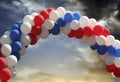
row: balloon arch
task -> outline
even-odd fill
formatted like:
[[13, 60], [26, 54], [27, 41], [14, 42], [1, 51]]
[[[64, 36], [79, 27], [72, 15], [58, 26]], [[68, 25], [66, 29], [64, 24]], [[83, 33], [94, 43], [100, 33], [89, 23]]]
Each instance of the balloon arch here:
[[96, 50], [100, 56], [101, 59], [105, 62], [106, 66], [106, 70], [110, 73], [111, 73], [114, 78], [115, 78], [115, 82], [120, 82], [120, 41], [115, 39], [114, 36], [110, 35], [110, 33], [109, 29], [97, 23], [97, 22], [95, 19], [91, 18], [90, 19], [86, 16], [81, 16], [79, 12], [75, 12], [67, 11], [62, 7], [58, 7], [56, 10], [52, 8], [48, 8], [47, 10], [42, 10], [39, 14], [37, 13], [33, 13], [29, 15], [26, 15], [23, 19], [23, 21], [19, 21], [14, 24], [11, 29], [11, 31], [9, 31], [5, 32], [3, 36], [0, 39], [0, 78], [2, 82], [9, 82], [11, 78], [13, 78], [16, 74], [14, 67], [20, 59], [20, 58], [25, 52], [29, 44], [32, 45], [36, 44], [39, 38], [46, 39], [49, 35], [50, 34], [56, 35], [60, 34], [64, 34], [71, 38], [76, 38], [85, 43], [89, 44], [91, 49], [94, 50]]

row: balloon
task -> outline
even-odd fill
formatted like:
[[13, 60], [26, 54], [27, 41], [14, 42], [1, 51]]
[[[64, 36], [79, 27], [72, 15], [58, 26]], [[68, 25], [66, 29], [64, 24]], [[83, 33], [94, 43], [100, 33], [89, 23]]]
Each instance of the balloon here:
[[86, 26], [90, 26], [90, 21], [88, 17], [86, 16], [81, 16], [80, 21], [79, 19], [80, 25], [80, 27], [84, 28]]
[[31, 34], [29, 34], [29, 35], [31, 39], [31, 40], [30, 44], [33, 45], [37, 43], [37, 37], [35, 35]]
[[26, 48], [23, 46], [19, 53], [21, 54], [19, 55], [24, 55], [26, 51]]
[[0, 58], [0, 70], [1, 70], [7, 66], [7, 62], [6, 62], [5, 58], [1, 57]]
[[23, 23], [23, 21], [16, 21], [18, 22], [14, 23], [18, 25], [18, 29], [16, 29], [20, 31], [20, 28]]
[[11, 41], [9, 36], [7, 35], [3, 35], [0, 39], [0, 43], [3, 45], [4, 44], [11, 44]]
[[114, 36], [110, 35], [109, 34], [106, 38], [106, 44], [104, 45], [108, 46], [112, 45], [115, 41], [115, 40]]
[[17, 29], [15, 30], [19, 30], [19, 28], [18, 24], [14, 24], [11, 29], [12, 30]]
[[19, 61], [21, 57], [20, 58], [20, 53], [16, 52], [12, 52], [12, 56], [13, 54], [17, 59], [17, 61]]
[[80, 42], [84, 44], [87, 43], [88, 37], [84, 36], [83, 34], [81, 38], [80, 37]]
[[14, 42], [11, 43], [12, 51], [17, 52], [19, 52], [22, 48], [22, 43], [18, 41]]
[[106, 38], [110, 33], [110, 32], [108, 28], [104, 28], [103, 34]]
[[38, 15], [34, 17], [34, 24], [38, 26], [42, 26], [42, 24], [43, 24], [45, 20], [43, 16], [42, 15]]
[[12, 73], [11, 72], [8, 68], [3, 68], [5, 69], [0, 70], [0, 78], [2, 81], [2, 82], [6, 81], [5, 82], [11, 78], [12, 77]]
[[117, 50], [116, 47], [112, 46], [109, 46], [108, 49], [108, 53], [113, 56], [115, 56]]
[[46, 19], [44, 23], [44, 26], [47, 30], [51, 30], [54, 26], [55, 24], [53, 23], [55, 22], [49, 19]]
[[46, 27], [45, 29], [43, 26], [42, 31], [39, 37], [37, 38], [41, 37], [39, 38], [46, 39], [49, 35], [49, 33], [47, 29], [46, 31]]
[[70, 24], [65, 25], [62, 29], [61, 27], [61, 33], [68, 35], [71, 31], [70, 26]]
[[97, 48], [97, 52], [101, 55], [104, 55], [107, 51], [107, 49], [105, 45], [101, 45]]
[[64, 27], [66, 24], [65, 20], [63, 18], [59, 18], [57, 21], [57, 23], [60, 27]]
[[120, 68], [120, 59], [118, 58], [117, 57], [114, 61], [115, 66], [119, 68]]
[[49, 13], [55, 9], [53, 8], [48, 8], [47, 10]]
[[17, 64], [17, 60], [16, 56], [12, 55], [10, 55], [5, 58], [7, 62], [7, 66], [10, 67], [12, 67], [16, 65]]
[[113, 82], [120, 82], [120, 78], [115, 78], [115, 81]]
[[3, 56], [7, 56], [11, 54], [12, 50], [11, 46], [8, 44], [4, 44], [1, 48], [1, 54], [2, 52]]
[[31, 24], [27, 22], [25, 22], [21, 25], [21, 29], [22, 33], [26, 35], [30, 33], [32, 28], [31, 29]]
[[54, 35], [58, 35], [60, 32], [60, 26], [58, 24], [54, 24], [56, 25], [52, 28], [54, 29], [49, 30], [49, 33], [52, 33]]
[[39, 26], [33, 25], [35, 26], [32, 26], [31, 34], [35, 35], [36, 36], [40, 35], [41, 31], [41, 27]]
[[85, 36], [89, 37], [93, 35], [93, 29], [89, 26], [85, 26], [83, 31]]
[[82, 28], [78, 28], [75, 32], [75, 36], [78, 40], [79, 39], [83, 37], [83, 29]]
[[74, 19], [74, 20], [78, 20], [79, 22], [80, 17], [81, 17], [79, 12], [75, 12], [73, 13]]
[[49, 15], [49, 18], [54, 21], [56, 22], [57, 20], [60, 16], [58, 11], [54, 10], [52, 10]]
[[22, 34], [21, 38], [20, 42], [21, 40], [21, 43], [25, 46], [30, 44], [31, 40], [30, 36]]
[[16, 72], [17, 73], [15, 68], [13, 67], [8, 69], [10, 70], [12, 74], [12, 78], [14, 78], [16, 76]]
[[96, 41], [98, 45], [105, 45], [106, 41], [106, 39], [103, 35], [99, 35], [101, 36], [96, 37]]
[[93, 45], [89, 47], [93, 50], [96, 50], [99, 46], [96, 42], [94, 45]]
[[75, 30], [70, 29], [72, 30], [71, 31], [68, 35], [68, 37], [72, 38], [75, 37]]
[[99, 55], [100, 59], [104, 61], [105, 61], [106, 58], [109, 54], [107, 52], [103, 55]]
[[40, 14], [34, 12], [34, 13], [31, 14], [31, 15], [33, 18], [38, 15]]
[[58, 7], [56, 10], [56, 12], [57, 10], [61, 18], [62, 17], [63, 17], [66, 12], [66, 11], [64, 7]]
[[94, 34], [95, 36], [99, 36], [103, 34], [104, 29], [105, 28], [100, 25], [97, 25], [93, 27], [95, 28], [92, 30], [94, 30]]
[[90, 21], [90, 27], [94, 28], [93, 27], [97, 24], [97, 21], [93, 18], [91, 18]]
[[120, 77], [120, 68], [116, 68], [113, 73], [115, 77]]
[[6, 35], [8, 35], [6, 36], [10, 35], [10, 31], [7, 31], [3, 34]]
[[32, 25], [34, 25], [33, 18], [31, 15], [27, 15], [23, 18], [23, 22], [27, 22], [31, 24]]
[[116, 41], [112, 44], [117, 48], [120, 48], [120, 41], [119, 40], [114, 40]]
[[116, 68], [114, 64], [110, 65], [108, 65], [106, 66], [106, 70], [110, 73], [114, 72]]
[[10, 33], [10, 39], [14, 42], [15, 41], [19, 41], [21, 36], [21, 33], [17, 30], [12, 30]]
[[70, 28], [74, 30], [77, 30], [80, 26], [78, 21], [77, 20], [73, 20], [70, 24]]
[[44, 18], [45, 19], [49, 18], [49, 12], [47, 10], [43, 10], [40, 12], [40, 16], [41, 14]]
[[108, 65], [112, 65], [114, 63], [115, 57], [108, 55], [105, 60], [105, 64]]
[[64, 15], [64, 19], [66, 22], [67, 23], [73, 22], [71, 21], [75, 18], [74, 17], [71, 11], [69, 11], [65, 13], [67, 14]]
[[120, 57], [120, 49], [119, 47], [116, 51], [115, 56], [116, 57]]
[[90, 37], [89, 36], [87, 41], [89, 41], [87, 43], [91, 46], [95, 44], [96, 42], [96, 38], [93, 36]]

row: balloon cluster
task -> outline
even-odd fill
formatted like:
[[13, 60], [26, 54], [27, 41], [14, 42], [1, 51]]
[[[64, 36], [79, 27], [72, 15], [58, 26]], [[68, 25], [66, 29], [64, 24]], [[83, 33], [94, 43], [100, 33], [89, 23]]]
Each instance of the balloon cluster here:
[[22, 21], [19, 21], [14, 24], [11, 29], [11, 31], [9, 31], [5, 32], [3, 36], [0, 39], [0, 78], [2, 82], [9, 82], [10, 78], [14, 77], [16, 75], [15, 66], [20, 59], [23, 54], [25, 54], [26, 48], [27, 50], [28, 45], [32, 45], [36, 44], [39, 38], [46, 39], [49, 35], [50, 34], [56, 35], [60, 34], [64, 34], [71, 38], [75, 38], [79, 39], [82, 43], [86, 43], [91, 46], [89, 47], [93, 50], [96, 50], [99, 54], [100, 58], [106, 63], [106, 70], [110, 73], [116, 78], [115, 81], [116, 82], [120, 82], [120, 41], [115, 39], [114, 36], [110, 35], [110, 32], [108, 28], [106, 28], [98, 23], [95, 19], [91, 18], [90, 19], [86, 16], [81, 16], [79, 12], [75, 12], [67, 11], [62, 7], [58, 7], [56, 10], [52, 8], [48, 8], [47, 10], [43, 10], [39, 13], [33, 13], [24, 17]]

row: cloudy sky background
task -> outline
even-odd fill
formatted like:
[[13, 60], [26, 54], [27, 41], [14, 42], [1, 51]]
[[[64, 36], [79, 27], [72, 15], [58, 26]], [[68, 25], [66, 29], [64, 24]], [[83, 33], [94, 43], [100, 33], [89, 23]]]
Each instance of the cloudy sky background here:
[[[105, 70], [104, 64], [98, 59], [97, 55], [92, 52], [89, 48], [89, 46], [84, 44], [80, 43], [80, 41], [73, 38], [74, 39], [69, 39], [68, 37], [64, 35], [56, 36], [50, 35], [48, 39], [43, 40], [41, 38], [35, 46], [31, 46], [27, 49], [26, 53], [21, 59], [17, 66], [18, 75], [11, 81], [13, 82], [27, 82], [32, 80], [32, 82], [38, 82], [36, 81], [43, 82], [68, 82], [75, 82], [75, 81], [75, 80], [70, 78], [80, 78], [76, 81], [82, 82], [113, 82], [113, 80], [110, 74], [106, 73]], [[92, 9], [95, 7], [90, 5], [84, 1], [79, 3], [75, 0], [54, 0], [54, 3], [49, 0], [1, 0], [0, 3], [0, 35], [2, 35], [6, 30], [10, 30], [12, 25], [18, 20], [22, 20], [25, 15], [34, 12], [41, 12], [39, 11], [49, 7], [53, 7], [56, 8], [60, 6], [64, 6], [65, 8], [69, 10], [76, 11], [80, 10], [81, 13], [87, 15], [90, 17], [96, 16], [94, 17], [98, 19], [99, 20], [104, 20], [101, 22], [104, 22], [108, 27], [109, 25], [108, 21], [112, 21], [111, 25], [113, 22], [113, 18], [109, 17], [109, 19], [105, 23], [106, 18], [102, 15], [109, 16], [113, 15], [115, 13], [110, 13], [116, 10], [116, 4], [117, 0], [109, 0], [114, 2], [109, 2], [111, 3], [107, 5], [109, 6], [103, 6], [107, 4], [105, 4], [101, 6], [102, 10], [97, 13], [102, 12], [103, 9], [107, 11], [107, 13], [105, 14], [98, 14], [98, 15], [94, 13], [93, 12], [97, 12], [98, 8]], [[72, 80], [70, 81], [69, 79], [65, 80], [66, 77], [71, 79]], [[83, 1], [84, 0], [80, 0], [78, 1]], [[90, 11], [93, 11], [91, 14]], [[87, 6], [89, 7], [85, 6], [85, 5], [89, 5]], [[90, 8], [89, 6], [91, 6], [91, 10]], [[94, 0], [93, 0], [91, 1], [96, 1]], [[103, 3], [108, 3], [106, 2], [105, 2]], [[44, 79], [48, 78], [47, 79], [47, 80]], [[97, 1], [100, 2], [99, 0]], [[87, 11], [86, 13], [84, 12]], [[60, 77], [65, 77], [63, 78]], [[55, 79], [60, 79], [58, 80]], [[103, 79], [102, 81], [100, 80]], [[112, 3], [112, 7], [111, 4]]]

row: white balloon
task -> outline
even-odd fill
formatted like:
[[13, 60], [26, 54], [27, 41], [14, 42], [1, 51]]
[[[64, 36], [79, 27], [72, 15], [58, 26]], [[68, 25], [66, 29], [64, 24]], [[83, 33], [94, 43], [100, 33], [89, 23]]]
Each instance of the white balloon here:
[[27, 15], [23, 18], [23, 22], [29, 22], [31, 25], [32, 27], [34, 25], [33, 18], [31, 15]]
[[1, 51], [4, 56], [7, 56], [11, 54], [12, 50], [11, 46], [8, 44], [4, 44], [3, 46], [2, 44]]
[[114, 61], [115, 66], [119, 68], [120, 68], [120, 59], [116, 58]]
[[38, 15], [40, 14], [34, 12], [34, 13], [31, 14], [31, 15], [33, 18]]
[[112, 45], [115, 41], [115, 40], [114, 36], [110, 35], [109, 34], [106, 38], [106, 44], [104, 45], [108, 46]]
[[93, 45], [96, 43], [96, 37], [94, 36], [90, 36], [92, 37], [88, 37], [87, 41], [88, 45], [92, 46]]
[[105, 61], [106, 57], [110, 54], [106, 53], [103, 55], [99, 55], [100, 59], [101, 60]]
[[4, 35], [8, 35], [9, 36], [10, 35], [10, 31], [6, 31], [4, 34]]
[[10, 67], [12, 67], [16, 65], [17, 63], [17, 59], [14, 55], [10, 55], [5, 58], [7, 62], [7, 66]]
[[102, 35], [101, 35], [96, 38], [96, 42], [100, 45], [104, 45], [106, 42], [106, 38]]
[[32, 28], [30, 23], [26, 22], [25, 22], [21, 25], [21, 29], [22, 33], [26, 35], [30, 33]]
[[113, 82], [120, 82], [120, 78], [115, 78], [115, 81]]
[[77, 20], [73, 20], [70, 24], [70, 28], [74, 30], [77, 30], [80, 26], [78, 21]]
[[66, 11], [64, 7], [58, 7], [56, 10], [56, 12], [57, 10], [61, 18], [62, 17], [63, 17], [66, 12]]
[[90, 21], [90, 26], [93, 27], [97, 24], [97, 21], [93, 18], [91, 18]]
[[80, 27], [84, 28], [86, 26], [90, 26], [90, 21], [88, 17], [86, 16], [82, 16], [79, 21], [80, 25]]
[[88, 39], [88, 37], [84, 36], [80, 39], [80, 42], [84, 44], [89, 42], [87, 41]]
[[48, 30], [52, 29], [54, 26], [54, 21], [50, 20], [51, 19], [46, 19], [44, 23], [44, 27]]
[[120, 41], [119, 40], [115, 40], [114, 44], [113, 44], [116, 48], [120, 48]]
[[57, 21], [57, 20], [60, 16], [58, 12], [59, 11], [54, 10], [52, 11], [51, 12], [49, 16], [49, 18], [53, 20], [53, 21]]
[[67, 24], [67, 25], [61, 28], [61, 33], [68, 35], [71, 31], [70, 26], [70, 24]]
[[27, 49], [23, 46], [19, 53], [21, 54], [19, 55], [25, 55], [26, 50]]
[[0, 43], [3, 45], [4, 44], [11, 44], [11, 41], [8, 35], [3, 35], [0, 39]]
[[22, 34], [20, 41], [21, 41], [24, 46], [29, 45], [31, 41], [31, 40], [30, 36]]
[[112, 65], [114, 62], [115, 58], [112, 56], [108, 55], [105, 60], [105, 64], [108, 65]]
[[48, 38], [49, 34], [48, 29], [47, 31], [45, 27], [42, 27], [42, 31], [40, 35], [37, 37], [40, 38], [44, 39]]
[[13, 79], [16, 75], [16, 73], [17, 73], [15, 68], [13, 67], [8, 69], [12, 72], [12, 77]]

